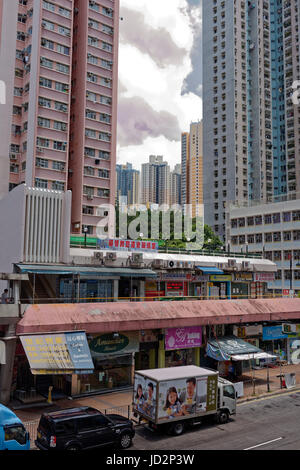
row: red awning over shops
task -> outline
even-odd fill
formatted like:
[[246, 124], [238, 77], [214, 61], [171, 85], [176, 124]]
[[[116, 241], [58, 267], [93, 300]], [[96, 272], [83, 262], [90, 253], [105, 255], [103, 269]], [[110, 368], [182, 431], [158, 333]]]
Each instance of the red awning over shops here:
[[17, 325], [17, 334], [63, 331], [82, 330], [91, 333], [121, 331], [135, 331], [150, 329], [220, 324], [234, 324], [267, 321], [274, 321], [300, 319], [300, 298], [281, 298], [279, 299], [226, 300], [144, 302], [124, 302], [65, 304], [51, 304], [29, 305], [26, 309], [24, 316]]

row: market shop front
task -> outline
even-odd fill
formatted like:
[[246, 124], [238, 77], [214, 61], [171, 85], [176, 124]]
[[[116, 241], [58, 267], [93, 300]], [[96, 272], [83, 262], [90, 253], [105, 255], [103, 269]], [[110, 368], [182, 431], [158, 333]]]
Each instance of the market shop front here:
[[200, 365], [200, 350], [202, 343], [202, 326], [196, 326], [194, 327], [173, 328], [165, 329], [164, 350], [161, 354], [164, 354], [165, 367], [172, 367], [188, 365]]
[[88, 342], [92, 359], [93, 360], [94, 370], [92, 374], [78, 376], [76, 385], [73, 386], [73, 393], [80, 395], [87, 393], [124, 388], [132, 385], [134, 370], [134, 354], [139, 351], [139, 336], [137, 332], [116, 332], [110, 333], [92, 335], [88, 335]]

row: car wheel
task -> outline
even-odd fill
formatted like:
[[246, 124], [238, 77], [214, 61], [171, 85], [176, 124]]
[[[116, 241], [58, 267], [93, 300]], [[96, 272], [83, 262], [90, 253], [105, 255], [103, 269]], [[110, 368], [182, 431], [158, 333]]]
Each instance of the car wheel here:
[[181, 435], [184, 431], [184, 423], [180, 422], [176, 423], [175, 423], [172, 428], [172, 433], [177, 436]]
[[132, 442], [132, 438], [129, 433], [125, 433], [121, 435], [120, 442], [120, 446], [122, 449], [126, 449], [130, 447]]
[[218, 423], [220, 424], [224, 424], [228, 422], [229, 416], [228, 412], [226, 411], [220, 411], [218, 415]]
[[66, 449], [68, 451], [73, 451], [73, 452], [81, 450], [80, 449], [80, 447], [79, 446], [75, 444], [73, 444], [69, 445]]

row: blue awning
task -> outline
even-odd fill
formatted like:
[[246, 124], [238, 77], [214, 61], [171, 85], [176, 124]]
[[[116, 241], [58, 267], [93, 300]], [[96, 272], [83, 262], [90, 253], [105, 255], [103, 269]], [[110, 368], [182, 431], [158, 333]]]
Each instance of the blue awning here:
[[76, 275], [94, 277], [102, 276], [110, 278], [114, 276], [118, 277], [147, 278], [157, 278], [157, 273], [149, 269], [134, 269], [118, 267], [114, 268], [102, 267], [89, 267], [79, 266], [57, 265], [36, 265], [16, 264], [21, 273], [37, 274], [64, 275]]
[[196, 269], [200, 270], [205, 274], [224, 274], [224, 271], [220, 269], [215, 267], [211, 267], [195, 266]]

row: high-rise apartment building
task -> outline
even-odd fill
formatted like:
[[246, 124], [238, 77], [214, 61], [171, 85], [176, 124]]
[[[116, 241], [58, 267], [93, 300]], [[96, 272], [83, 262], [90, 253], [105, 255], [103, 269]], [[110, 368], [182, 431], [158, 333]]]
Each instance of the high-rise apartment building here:
[[195, 122], [191, 123], [189, 132], [182, 133], [181, 148], [182, 153], [181, 157], [182, 177], [182, 204], [190, 204], [192, 207], [192, 212], [193, 218], [196, 214], [196, 209], [197, 205], [203, 204], [203, 125], [202, 121], [200, 122]]
[[140, 172], [132, 167], [132, 164], [128, 163], [125, 165], [116, 165], [117, 180], [116, 201], [119, 202], [121, 197], [127, 197], [127, 204], [130, 205], [135, 204], [139, 204], [140, 180]]
[[203, 98], [204, 120], [203, 126], [204, 164], [203, 170], [204, 187], [205, 221], [214, 228], [215, 232], [224, 238], [225, 232], [225, 208], [228, 201], [243, 201], [254, 200], [267, 201], [285, 195], [289, 198], [295, 198], [300, 189], [299, 143], [300, 121], [299, 107], [292, 103], [293, 82], [300, 79], [299, 60], [299, 21], [300, 9], [298, 0], [258, 0], [249, 2], [232, 0], [214, 0], [210, 2], [203, 2]]
[[158, 156], [153, 155], [149, 156], [149, 162], [142, 164], [141, 179], [141, 203], [146, 205], [153, 204], [169, 204], [170, 200], [170, 168], [167, 162], [163, 161], [163, 156]]
[[181, 186], [182, 198], [181, 196], [182, 204], [184, 205], [189, 203], [189, 132], [184, 132], [181, 136]]
[[[62, 191], [72, 189], [72, 233], [81, 233], [85, 226], [88, 233], [94, 233], [101, 214], [96, 208], [101, 204], [115, 202], [116, 133], [118, 62], [119, 1], [105, 0], [94, 1], [68, 0], [0, 0], [0, 11], [6, 8], [14, 9], [14, 17], [10, 16], [12, 31], [10, 35], [10, 51], [16, 59], [5, 61], [5, 68], [14, 70], [13, 87], [8, 82], [7, 93], [8, 103], [13, 93], [12, 103], [7, 130], [9, 149], [5, 156], [5, 144], [1, 143], [1, 157], [10, 164], [0, 176], [0, 187], [7, 185], [7, 191], [24, 182], [29, 186]], [[2, 14], [1, 31], [5, 28], [6, 16]], [[1, 42], [1, 56], [5, 44]]]
[[181, 164], [176, 164], [174, 168], [170, 173], [170, 205], [181, 205]]

